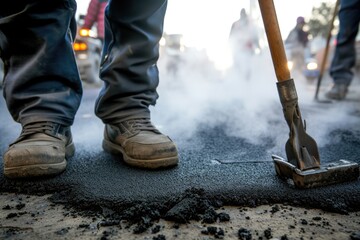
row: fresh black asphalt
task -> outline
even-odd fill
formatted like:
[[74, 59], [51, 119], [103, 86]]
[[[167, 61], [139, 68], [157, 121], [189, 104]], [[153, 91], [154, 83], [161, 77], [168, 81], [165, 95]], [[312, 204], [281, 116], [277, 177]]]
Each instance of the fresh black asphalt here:
[[[127, 166], [122, 162], [121, 157], [111, 155], [103, 151], [101, 146], [103, 130], [103, 123], [93, 114], [93, 106], [97, 93], [97, 89], [89, 89], [84, 91], [84, 97], [72, 129], [76, 150], [75, 156], [69, 159], [67, 170], [61, 175], [53, 178], [43, 179], [11, 180], [4, 177], [1, 170], [0, 175], [0, 192], [17, 192], [37, 194], [54, 193], [56, 201], [78, 206], [120, 209], [142, 203], [174, 204], [182, 199], [185, 192], [200, 191], [209, 199], [215, 199], [226, 205], [238, 205], [255, 206], [261, 204], [270, 204], [281, 203], [326, 209], [331, 211], [342, 212], [360, 210], [360, 180], [352, 182], [305, 190], [296, 189], [290, 184], [282, 181], [276, 176], [270, 153], [275, 144], [273, 139], [265, 139], [261, 144], [251, 143], [240, 137], [230, 135], [223, 128], [221, 124], [202, 125], [197, 127], [191, 138], [170, 132], [166, 132], [177, 144], [179, 150], [180, 162], [178, 166], [174, 168], [154, 171], [142, 170]], [[328, 136], [330, 140], [326, 145], [319, 148], [322, 162], [324, 163], [341, 158], [360, 163], [360, 121], [356, 122], [352, 121], [336, 129], [332, 129]], [[7, 147], [18, 135], [21, 129], [19, 125], [12, 120], [2, 99], [0, 103], [0, 169], [2, 169], [2, 157]], [[275, 121], [273, 125], [285, 125], [283, 115], [279, 114], [279, 121]], [[309, 110], [321, 109], [321, 105], [316, 104]], [[273, 153], [284, 156], [283, 146], [279, 146], [282, 151]], [[161, 117], [155, 116], [157, 124], [161, 124]], [[286, 133], [283, 138], [285, 144], [287, 138]], [[277, 104], [274, 108], [281, 112]]]

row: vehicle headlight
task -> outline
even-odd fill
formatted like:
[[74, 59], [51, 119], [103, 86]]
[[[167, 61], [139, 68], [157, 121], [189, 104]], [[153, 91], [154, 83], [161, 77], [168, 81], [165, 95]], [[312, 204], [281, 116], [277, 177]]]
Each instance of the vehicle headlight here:
[[86, 43], [82, 42], [75, 42], [74, 44], [73, 42], [73, 47], [74, 51], [84, 51], [88, 49], [88, 47]]
[[315, 62], [311, 62], [309, 63], [308, 63], [306, 67], [307, 67], [308, 70], [316, 70], [318, 68], [318, 64]]
[[83, 28], [82, 27], [79, 31], [79, 35], [82, 37], [96, 37], [96, 33], [93, 31], [89, 29]]
[[294, 65], [292, 61], [288, 61], [287, 64], [289, 70], [292, 70], [293, 66]]
[[83, 29], [85, 28], [79, 30], [79, 35], [85, 37], [89, 37], [90, 35], [90, 29]]

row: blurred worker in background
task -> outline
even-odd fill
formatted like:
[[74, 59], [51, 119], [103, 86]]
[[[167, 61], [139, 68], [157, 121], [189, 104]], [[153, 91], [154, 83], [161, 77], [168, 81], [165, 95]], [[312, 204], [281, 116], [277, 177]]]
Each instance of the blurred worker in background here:
[[305, 64], [305, 58], [308, 42], [308, 32], [303, 29], [306, 24], [304, 17], [300, 16], [299, 16], [296, 21], [296, 25], [295, 26], [290, 32], [285, 41], [285, 46], [289, 60], [293, 62], [294, 68], [298, 70], [302, 70], [304, 68]]
[[240, 18], [232, 24], [229, 36], [229, 42], [233, 59], [233, 63], [234, 69], [236, 69], [238, 73], [244, 73], [247, 80], [250, 76], [251, 61], [250, 61], [252, 56], [259, 50], [259, 41], [257, 29], [252, 20], [248, 15], [244, 7], [240, 12]]
[[97, 32], [97, 36], [103, 43], [105, 33], [104, 29], [105, 9], [106, 6], [108, 2], [108, 0], [90, 0], [90, 2], [88, 6], [87, 12], [84, 19], [84, 23], [82, 27], [82, 28], [87, 29], [91, 29], [95, 24], [96, 26]]
[[252, 22], [245, 9], [241, 9], [240, 14], [240, 18], [232, 24], [229, 37], [230, 45], [232, 49], [234, 56], [238, 56], [244, 54], [253, 54], [258, 47], [259, 49], [259, 41], [258, 36], [255, 25]]
[[[82, 87], [72, 45], [76, 32], [75, 14], [77, 5], [75, 0], [53, 0], [49, 1], [33, 0], [8, 1], [5, 7], [0, 7], [0, 56], [5, 63], [4, 95], [8, 109], [15, 121], [21, 124], [22, 128], [20, 135], [9, 147], [3, 157], [4, 176], [13, 178], [58, 175], [66, 169], [67, 160], [75, 151], [70, 128], [73, 123], [82, 98]], [[102, 148], [109, 153], [122, 155], [121, 159], [128, 164], [136, 167], [153, 169], [178, 165], [178, 154], [176, 146], [170, 138], [163, 134], [151, 123], [149, 106], [155, 104], [158, 98], [157, 87], [159, 83], [159, 72], [156, 64], [159, 56], [159, 42], [163, 32], [163, 23], [167, 5], [167, 0], [153, 0], [146, 3], [142, 1], [126, 1], [110, 0], [105, 11], [105, 35], [100, 74], [104, 84], [95, 104], [95, 112], [105, 125]]]
[[330, 68], [330, 74], [333, 80], [333, 85], [331, 89], [325, 95], [328, 99], [341, 100], [345, 98], [348, 92], [348, 88], [353, 78], [353, 74], [352, 69], [355, 65], [356, 60], [355, 41], [359, 29], [360, 17], [360, 0], [341, 0], [340, 5], [340, 10], [338, 15], [340, 24], [338, 33], [337, 38], [337, 43], [335, 48], [335, 52]]

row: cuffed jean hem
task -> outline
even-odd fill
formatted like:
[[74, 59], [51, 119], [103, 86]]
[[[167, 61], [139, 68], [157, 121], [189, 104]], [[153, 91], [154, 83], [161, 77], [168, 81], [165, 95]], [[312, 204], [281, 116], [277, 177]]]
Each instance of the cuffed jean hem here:
[[150, 119], [150, 111], [148, 110], [134, 110], [132, 111], [124, 111], [120, 113], [122, 114], [117, 115], [117, 116], [105, 119], [102, 119], [102, 122], [105, 124], [115, 125], [127, 120], [133, 119], [146, 118]]
[[74, 121], [75, 120], [64, 119], [66, 118], [60, 118], [57, 116], [26, 116], [28, 117], [19, 120], [22, 126], [32, 123], [39, 122], [52, 122], [60, 124], [64, 126], [72, 126]]
[[334, 78], [333, 80], [334, 84], [341, 85], [343, 84], [349, 86], [351, 84], [352, 80], [352, 79], [335, 78]]

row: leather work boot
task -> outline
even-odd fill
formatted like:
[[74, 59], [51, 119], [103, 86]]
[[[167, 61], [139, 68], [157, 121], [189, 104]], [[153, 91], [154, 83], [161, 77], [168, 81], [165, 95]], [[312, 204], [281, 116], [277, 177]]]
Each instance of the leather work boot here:
[[75, 150], [71, 134], [70, 127], [66, 127], [56, 123], [50, 122], [38, 122], [24, 125], [19, 138], [15, 142], [11, 144], [9, 148], [4, 155], [4, 176], [11, 178], [36, 177], [54, 175], [59, 174], [65, 170], [67, 163], [66, 158], [70, 157], [74, 154]]
[[106, 124], [104, 133], [103, 148], [106, 151], [113, 154], [122, 154], [124, 161], [128, 164], [136, 167], [154, 169], [164, 167], [174, 166], [178, 164], [178, 157], [177, 148], [170, 138], [159, 132], [151, 123], [149, 119], [132, 119], [130, 120], [124, 121], [116, 125], [112, 125]]
[[348, 91], [348, 86], [345, 84], [334, 84], [330, 90], [325, 95], [327, 98], [335, 100], [343, 100], [345, 98]]

